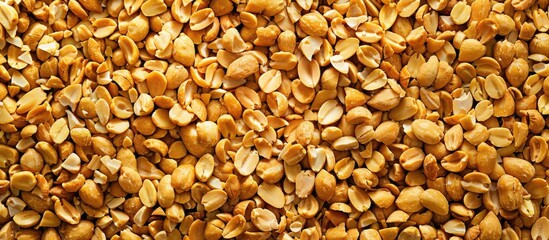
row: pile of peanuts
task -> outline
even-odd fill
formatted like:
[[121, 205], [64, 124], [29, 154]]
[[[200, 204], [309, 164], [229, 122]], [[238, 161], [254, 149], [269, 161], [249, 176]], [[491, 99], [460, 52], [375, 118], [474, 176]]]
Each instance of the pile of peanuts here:
[[421, 240], [549, 240], [549, 118], [549, 0], [59, 0], [0, 0], [0, 219], [0, 240], [135, 240], [139, 239], [170, 240], [265, 239], [290, 240]]

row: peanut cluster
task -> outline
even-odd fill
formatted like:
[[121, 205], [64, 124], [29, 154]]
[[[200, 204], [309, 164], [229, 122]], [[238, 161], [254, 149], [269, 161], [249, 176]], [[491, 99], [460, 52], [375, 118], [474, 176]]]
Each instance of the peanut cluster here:
[[215, 239], [440, 240], [549, 239], [549, 144], [549, 33], [548, 0], [195, 0], [0, 0], [0, 219], [0, 239], [132, 240], [136, 239], [175, 240]]

